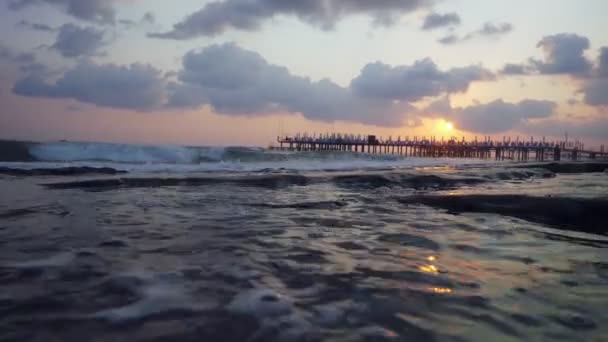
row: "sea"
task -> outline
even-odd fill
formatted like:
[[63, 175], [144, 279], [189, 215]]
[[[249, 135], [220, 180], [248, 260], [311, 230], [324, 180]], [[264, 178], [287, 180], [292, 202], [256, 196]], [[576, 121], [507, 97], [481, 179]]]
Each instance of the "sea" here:
[[525, 341], [608, 341], [608, 161], [594, 160], [553, 163], [409, 157], [338, 152], [298, 152], [249, 147], [201, 147], [70, 142], [39, 143], [4, 141], [0, 143], [0, 341]]

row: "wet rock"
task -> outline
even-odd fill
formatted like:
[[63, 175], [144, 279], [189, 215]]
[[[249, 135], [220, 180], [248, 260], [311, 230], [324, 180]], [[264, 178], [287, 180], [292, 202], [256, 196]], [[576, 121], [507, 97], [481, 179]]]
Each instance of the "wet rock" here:
[[108, 175], [124, 174], [128, 172], [126, 171], [105, 167], [88, 167], [85, 166], [81, 167], [71, 167], [49, 168], [20, 169], [18, 168], [0, 167], [0, 174], [12, 176], [73, 176], [97, 174]]
[[608, 199], [596, 199], [553, 197], [540, 197], [520, 195], [469, 195], [451, 196], [416, 196], [399, 199], [402, 204], [420, 204], [445, 209], [452, 213], [491, 213], [514, 217], [533, 222], [547, 225], [552, 227], [604, 235], [608, 234]]
[[516, 168], [539, 168], [548, 170], [555, 173], [561, 173], [565, 174], [576, 173], [590, 173], [605, 172], [606, 169], [608, 169], [608, 162], [561, 162], [559, 163], [549, 163], [533, 164], [529, 164], [514, 166]]
[[255, 187], [270, 188], [275, 189], [295, 185], [307, 185], [309, 181], [307, 177], [299, 175], [266, 175], [262, 176], [232, 177], [183, 177], [161, 178], [150, 177], [142, 178], [131, 177], [125, 178], [97, 179], [83, 181], [52, 183], [44, 185], [52, 189], [81, 189], [104, 190], [111, 190], [119, 188], [151, 188], [175, 186], [200, 186], [214, 184], [230, 184]]

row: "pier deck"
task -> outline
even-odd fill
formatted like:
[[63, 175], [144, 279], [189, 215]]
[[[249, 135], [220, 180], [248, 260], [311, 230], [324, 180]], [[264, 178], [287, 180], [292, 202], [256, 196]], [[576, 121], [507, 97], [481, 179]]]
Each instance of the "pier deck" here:
[[329, 134], [317, 136], [298, 135], [294, 136], [281, 136], [276, 138], [281, 150], [306, 151], [347, 151], [360, 153], [389, 154], [405, 156], [422, 157], [470, 158], [521, 161], [533, 160], [538, 161], [552, 160], [557, 161], [564, 159], [577, 160], [585, 158], [592, 159], [608, 159], [608, 152], [604, 151], [604, 146], [598, 151], [584, 150], [584, 144], [578, 142], [555, 142], [535, 141], [533, 137], [528, 142], [514, 141], [506, 137], [501, 141], [494, 141], [486, 137], [483, 142], [450, 139], [439, 141], [433, 138], [420, 140], [416, 137], [412, 140], [399, 138], [395, 140], [389, 138], [385, 140], [372, 135], [363, 137], [351, 135]]

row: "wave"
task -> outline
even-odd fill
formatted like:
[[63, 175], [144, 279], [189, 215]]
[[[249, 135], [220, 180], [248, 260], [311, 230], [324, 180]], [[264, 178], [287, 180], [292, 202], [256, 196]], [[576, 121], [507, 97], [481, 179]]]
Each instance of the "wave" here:
[[229, 147], [202, 147], [171, 145], [145, 145], [87, 142], [60, 142], [38, 143], [7, 141], [0, 141], [0, 162], [10, 162], [9, 167], [31, 168], [66, 167], [66, 163], [70, 166], [84, 167], [111, 168], [119, 170], [138, 172], [187, 172], [210, 171], [252, 171], [285, 169], [290, 170], [342, 170], [365, 169], [389, 169], [405, 167], [430, 166], [440, 166], [456, 164], [479, 163], [480, 161], [467, 159], [457, 160], [403, 157], [398, 155], [376, 154], [368, 154], [338, 151], [333, 152], [289, 151], [275, 150], [256, 147], [233, 146]]
[[[5, 167], [4, 174], [19, 173], [10, 170], [17, 169], [39, 169], [34, 175], [53, 175], [57, 173], [49, 169], [65, 169], [64, 175], [89, 173], [112, 174], [127, 171], [133, 173], [165, 172], [172, 173], [180, 173], [224, 171], [256, 171], [294, 170], [301, 171], [367, 170], [388, 170], [417, 167], [477, 165], [496, 165], [500, 163], [492, 160], [409, 157], [386, 154], [370, 154], [340, 151], [325, 151], [321, 152], [276, 150], [253, 147], [234, 146], [229, 147], [162, 145], [145, 145], [87, 142], [60, 142], [38, 143], [0, 140], [0, 168]], [[521, 164], [514, 168], [510, 167], [503, 172], [491, 176], [500, 180], [519, 178], [523, 179], [528, 178], [533, 174], [537, 176], [551, 177], [552, 173], [601, 172], [608, 168], [608, 162], [573, 162], [569, 163], [551, 163]], [[501, 166], [509, 165], [502, 161]]]
[[[362, 154], [343, 152], [302, 152], [271, 150], [258, 147], [244, 147], [240, 146], [226, 147], [199, 147], [172, 145], [147, 145], [83, 142], [22, 143], [18, 142], [0, 142], [0, 155], [0, 161], [12, 161], [71, 162], [86, 161], [143, 164], [198, 164], [208, 162], [278, 162], [294, 160], [319, 160], [324, 161], [357, 159], [372, 161], [396, 161], [404, 158], [393, 155], [380, 155]], [[9, 151], [14, 152], [7, 158]]]
[[370, 161], [397, 161], [404, 158], [395, 155], [363, 154], [344, 152], [306, 152], [271, 150], [258, 147], [243, 147], [239, 146], [225, 147], [195, 147], [172, 145], [134, 145], [126, 144], [58, 142], [32, 145], [28, 150], [35, 160], [55, 162], [60, 161], [97, 161], [142, 164], [148, 163], [179, 164], [198, 164], [208, 162], [282, 162], [299, 160], [318, 161], [344, 161], [356, 159]]
[[209, 161], [221, 161], [226, 150], [222, 148], [203, 148], [187, 147], [167, 145], [138, 145], [103, 143], [59, 142], [57, 143], [45, 143], [32, 145], [29, 149], [29, 152], [34, 159], [38, 161], [48, 161], [52, 162], [65, 161], [93, 161], [127, 163], [156, 163], [179, 164], [191, 164]]

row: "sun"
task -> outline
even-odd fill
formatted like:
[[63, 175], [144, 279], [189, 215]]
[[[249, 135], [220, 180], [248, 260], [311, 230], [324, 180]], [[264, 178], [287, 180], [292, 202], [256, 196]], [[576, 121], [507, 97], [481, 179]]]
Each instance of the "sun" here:
[[454, 128], [452, 123], [448, 121], [445, 121], [444, 125], [444, 129], [447, 131], [452, 131]]

